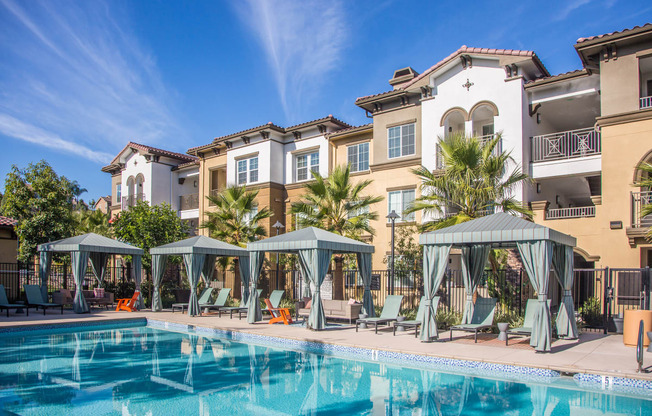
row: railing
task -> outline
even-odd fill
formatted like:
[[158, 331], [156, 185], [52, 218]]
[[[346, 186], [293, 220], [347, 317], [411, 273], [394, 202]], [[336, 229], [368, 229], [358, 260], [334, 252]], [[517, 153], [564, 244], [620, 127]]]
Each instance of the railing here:
[[640, 100], [640, 109], [643, 109], [652, 108], [652, 96], [648, 96], [646, 97], [641, 97]]
[[198, 209], [199, 207], [199, 196], [198, 192], [193, 194], [182, 195], [178, 198], [180, 198], [180, 204], [179, 202], [180, 211]]
[[546, 135], [532, 137], [531, 141], [532, 149], [532, 162], [540, 162], [554, 160], [577, 158], [584, 157], [601, 153], [601, 132], [595, 131], [593, 127], [581, 129], [554, 133]]
[[577, 207], [554, 209], [549, 209], [546, 213], [546, 220], [576, 218], [595, 217], [595, 206], [585, 206], [583, 207]]
[[[436, 170], [443, 170], [445, 167], [445, 163], [443, 155], [441, 149], [441, 147], [438, 143], [436, 146]], [[478, 136], [477, 138], [481, 145], [486, 145], [489, 141], [494, 139], [497, 135], [492, 134], [490, 135]], [[502, 146], [502, 137], [497, 143], [492, 153], [495, 157], [501, 154], [503, 149]]]
[[145, 199], [145, 194], [143, 193], [137, 193], [139, 194], [135, 194], [127, 196], [122, 197], [122, 209], [125, 210], [129, 208], [130, 207], [135, 206], [138, 201], [144, 201]]
[[632, 226], [638, 228], [646, 228], [652, 226], [652, 214], [646, 216], [641, 219], [641, 213], [644, 206], [652, 204], [652, 191], [645, 191], [643, 192], [631, 192], [632, 216]]

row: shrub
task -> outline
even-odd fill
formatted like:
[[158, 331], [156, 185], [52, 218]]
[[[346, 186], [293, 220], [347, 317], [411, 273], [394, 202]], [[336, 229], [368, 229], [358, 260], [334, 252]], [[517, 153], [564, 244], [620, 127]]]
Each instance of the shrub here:
[[592, 297], [586, 300], [582, 306], [578, 311], [581, 317], [584, 324], [583, 326], [593, 327], [597, 327], [602, 326], [603, 322], [601, 302], [597, 297]]
[[444, 308], [439, 308], [436, 315], [436, 319], [439, 329], [447, 329], [454, 325], [461, 323], [462, 318], [462, 314], [458, 312], [454, 311], [449, 311]]
[[[506, 311], [502, 308], [498, 308], [494, 320], [494, 322], [508, 323], [510, 328], [517, 328], [521, 327], [524, 321], [524, 316], [521, 316], [517, 311], [513, 310], [506, 310]], [[498, 333], [497, 327], [493, 327], [491, 332]]]

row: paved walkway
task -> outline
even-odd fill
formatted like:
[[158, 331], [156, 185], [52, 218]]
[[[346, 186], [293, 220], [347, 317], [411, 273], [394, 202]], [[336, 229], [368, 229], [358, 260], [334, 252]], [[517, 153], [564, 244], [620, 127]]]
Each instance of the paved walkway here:
[[[621, 335], [604, 335], [600, 333], [583, 333], [578, 340], [568, 341], [560, 340], [553, 343], [551, 353], [535, 353], [524, 338], [520, 343], [516, 337], [507, 347], [493, 335], [480, 336], [477, 344], [473, 344], [473, 336], [462, 332], [455, 332], [453, 342], [449, 341], [449, 331], [440, 333], [441, 342], [424, 343], [414, 338], [413, 331], [398, 333], [394, 337], [390, 329], [383, 329], [376, 335], [373, 330], [361, 330], [357, 334], [353, 326], [345, 324], [322, 331], [311, 331], [299, 326], [270, 325], [265, 322], [250, 325], [245, 320], [231, 319], [227, 316], [207, 315], [200, 317], [190, 317], [184, 314], [167, 312], [137, 312], [133, 313], [108, 311], [94, 309], [91, 315], [78, 315], [68, 310], [62, 315], [50, 309], [44, 317], [42, 313], [30, 312], [30, 316], [10, 314], [9, 319], [3, 313], [0, 319], [0, 327], [70, 322], [120, 319], [142, 317], [185, 324], [302, 340], [434, 356], [551, 369], [567, 373], [581, 372], [652, 380], [652, 373], [636, 374], [635, 348], [623, 346]], [[644, 366], [652, 371], [652, 353], [644, 352]]]

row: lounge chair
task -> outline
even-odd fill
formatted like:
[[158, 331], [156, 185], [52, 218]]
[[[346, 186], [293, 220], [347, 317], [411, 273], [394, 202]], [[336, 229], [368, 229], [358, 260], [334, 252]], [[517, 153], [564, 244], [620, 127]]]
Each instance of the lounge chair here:
[[9, 311], [10, 309], [14, 309], [17, 311], [24, 308], [27, 310], [27, 317], [30, 309], [26, 308], [24, 304], [13, 304], [9, 303], [4, 286], [0, 284], [0, 310], [5, 309], [6, 309], [7, 313], [7, 317], [9, 317]]
[[[269, 299], [271, 306], [272, 309], [276, 309], [279, 308], [280, 303], [282, 299], [285, 294], [285, 290], [275, 290], [270, 294]], [[262, 309], [262, 313], [271, 313], [271, 311], [268, 305], [266, 308]]]
[[225, 307], [227, 301], [231, 290], [230, 288], [222, 288], [219, 292], [217, 297], [214, 303], [200, 304], [200, 309], [205, 309], [208, 311], [215, 309], [219, 310], [220, 308]]
[[36, 285], [29, 285], [25, 284], [24, 288], [27, 300], [27, 307], [34, 307], [38, 311], [39, 307], [43, 309], [43, 313], [45, 316], [47, 308], [60, 308], [62, 315], [63, 313], [63, 305], [48, 302], [43, 299], [40, 286]]
[[372, 324], [374, 327], [376, 335], [377, 333], [378, 325], [388, 325], [392, 322], [396, 321], [399, 313], [401, 304], [403, 297], [402, 295], [390, 295], [386, 297], [384, 306], [380, 316], [376, 317], [361, 319], [356, 320], [356, 332], [358, 332], [358, 327], [360, 323], [364, 323], [368, 325]]
[[274, 308], [271, 303], [270, 299], [265, 299], [265, 303], [267, 307], [267, 310], [271, 313], [272, 317], [268, 323], [268, 324], [281, 323], [281, 322], [287, 325], [291, 324], [293, 322], [289, 308]]
[[136, 304], [138, 300], [140, 293], [137, 289], [131, 298], [127, 298], [117, 299], [118, 302], [116, 307], [116, 311], [125, 310], [123, 311], [133, 312], [137, 310]]
[[[406, 329], [413, 328], [415, 329], [415, 338], [418, 336], [419, 328], [423, 320], [425, 313], [425, 296], [423, 296], [420, 301], [419, 307], [416, 316], [415, 320], [408, 320], [400, 322], [396, 320], [393, 324], [393, 334], [394, 336], [398, 327], [402, 327]], [[440, 298], [438, 295], [433, 298], [433, 307], [436, 312], [438, 305]]]
[[[505, 340], [507, 346], [509, 334], [516, 335], [524, 335], [531, 336], [535, 309], [538, 303], [538, 299], [529, 299], [526, 305], [524, 321], [522, 327], [520, 327], [506, 330], [506, 338]], [[548, 307], [550, 308], [551, 301], [547, 299]]]
[[[246, 302], [245, 304], [238, 306], [227, 307], [223, 307], [218, 309], [218, 317], [221, 317], [222, 312], [229, 312], [230, 314], [230, 319], [234, 318], [233, 317], [233, 313], [238, 311], [239, 319], [242, 319], [243, 315], [247, 315], [246, 314], [248, 310], [248, 305]], [[260, 299], [263, 290], [261, 289], [257, 289], [258, 295]]]
[[479, 296], [475, 303], [473, 314], [471, 318], [471, 322], [467, 324], [463, 324], [452, 326], [450, 329], [450, 340], [452, 340], [453, 334], [452, 336], [453, 330], [465, 331], [470, 332], [474, 332], [474, 339], [477, 344], [477, 334], [479, 330], [493, 327], [493, 320], [496, 307], [497, 299], [493, 298], [480, 298]]
[[[213, 290], [214, 289], [209, 287], [209, 288], [204, 289], [198, 300], [198, 304], [203, 305], [208, 304]], [[172, 305], [172, 312], [174, 313], [175, 309], [181, 309], [182, 314], [183, 313], [185, 309], [189, 307], [189, 303], [176, 303]]]

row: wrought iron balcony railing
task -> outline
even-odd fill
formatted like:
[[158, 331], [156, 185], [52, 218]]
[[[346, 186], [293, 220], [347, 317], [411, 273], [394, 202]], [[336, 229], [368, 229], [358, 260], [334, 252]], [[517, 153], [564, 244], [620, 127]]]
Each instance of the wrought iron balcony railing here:
[[135, 206], [138, 201], [144, 201], [145, 199], [145, 194], [143, 193], [137, 193], [139, 194], [135, 194], [122, 197], [122, 210], [126, 210], [130, 207]]
[[538, 162], [585, 157], [601, 153], [601, 134], [592, 127], [575, 130], [555, 133], [532, 137], [531, 142], [531, 162]]
[[652, 191], [644, 191], [642, 192], [631, 192], [631, 197], [632, 227], [639, 228], [647, 228], [652, 226], [652, 214], [641, 218], [641, 213], [644, 206], [652, 204]]
[[179, 206], [180, 211], [198, 209], [199, 207], [199, 196], [198, 192], [193, 194], [181, 195], [180, 200]]
[[595, 217], [595, 206], [585, 206], [583, 207], [576, 207], [553, 209], [549, 209], [546, 213], [546, 220], [578, 218]]

